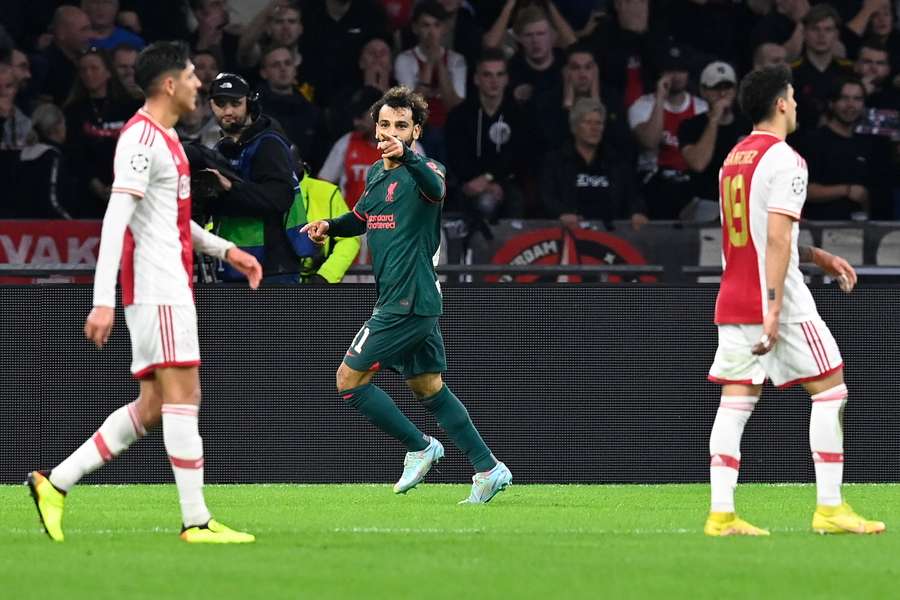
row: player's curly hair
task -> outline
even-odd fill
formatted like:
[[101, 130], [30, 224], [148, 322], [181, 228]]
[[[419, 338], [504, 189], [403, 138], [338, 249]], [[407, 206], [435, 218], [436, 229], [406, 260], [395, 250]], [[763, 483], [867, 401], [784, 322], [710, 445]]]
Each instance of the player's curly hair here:
[[741, 81], [738, 96], [742, 112], [755, 124], [765, 121], [773, 115], [776, 101], [779, 97], [786, 98], [788, 85], [792, 84], [792, 74], [790, 68], [785, 65], [778, 65], [755, 70], [746, 75]]
[[411, 109], [414, 124], [422, 126], [427, 121], [429, 113], [428, 104], [422, 95], [402, 85], [393, 87], [387, 90], [381, 98], [371, 106], [370, 114], [374, 122], [377, 124], [381, 108], [386, 105], [394, 109], [407, 108]]

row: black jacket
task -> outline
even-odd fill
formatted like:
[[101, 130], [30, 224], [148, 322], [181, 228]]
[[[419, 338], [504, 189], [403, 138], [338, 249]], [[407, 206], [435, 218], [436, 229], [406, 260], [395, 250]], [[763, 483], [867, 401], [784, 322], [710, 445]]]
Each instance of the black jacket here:
[[[250, 163], [249, 176], [243, 181], [233, 182], [231, 189], [208, 203], [207, 209], [212, 216], [255, 217], [264, 222], [265, 258], [262, 265], [265, 276], [283, 273], [295, 273], [299, 271], [299, 260], [294, 253], [284, 229], [285, 215], [294, 201], [295, 173], [293, 158], [283, 144], [272, 138], [264, 138], [259, 143]], [[228, 159], [237, 160], [242, 150], [251, 145], [259, 136], [272, 131], [287, 140], [278, 122], [263, 114], [242, 133], [237, 143], [229, 142], [230, 138], [225, 138], [217, 144], [217, 149]]]
[[566, 213], [577, 214], [588, 220], [599, 220], [609, 224], [612, 220], [629, 218], [632, 214], [645, 212], [644, 204], [637, 188], [633, 170], [629, 163], [614, 158], [610, 148], [603, 144], [591, 164], [586, 164], [583, 158], [576, 151], [573, 143], [569, 142], [559, 151], [548, 156], [541, 176], [541, 196], [548, 215], [554, 218]]
[[452, 110], [448, 116], [446, 131], [449, 170], [458, 178], [461, 184], [485, 173], [490, 173], [501, 183], [515, 178], [520, 167], [528, 157], [528, 147], [532, 133], [521, 109], [509, 99], [505, 99], [493, 116], [487, 114], [482, 108], [478, 96], [474, 95]]
[[48, 143], [38, 143], [28, 146], [22, 150], [16, 173], [13, 196], [15, 200], [16, 208], [12, 217], [26, 219], [69, 219], [78, 217], [73, 178], [61, 149], [56, 145]]

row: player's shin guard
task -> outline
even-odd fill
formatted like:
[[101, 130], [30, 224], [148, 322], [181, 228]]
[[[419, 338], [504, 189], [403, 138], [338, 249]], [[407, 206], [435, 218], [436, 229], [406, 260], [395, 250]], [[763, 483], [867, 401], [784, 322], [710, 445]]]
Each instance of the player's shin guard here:
[[162, 408], [162, 419], [164, 443], [173, 471], [179, 496], [183, 523], [185, 527], [204, 525], [210, 520], [211, 516], [206, 506], [203, 494], [203, 452], [202, 439], [199, 434], [198, 423], [199, 406], [184, 404], [165, 404]]
[[74, 452], [55, 468], [51, 472], [49, 476], [50, 482], [61, 491], [67, 492], [84, 476], [92, 472], [124, 451], [135, 441], [146, 433], [140, 419], [137, 407], [137, 400], [118, 409], [110, 414], [98, 430]]
[[813, 396], [810, 420], [810, 444], [815, 466], [817, 490], [817, 504], [821, 506], [837, 506], [842, 503], [841, 488], [843, 473], [843, 443], [842, 420], [843, 410], [847, 401], [848, 393], [846, 385], [842, 384]]
[[498, 463], [484, 442], [471, 420], [467, 409], [445, 384], [438, 393], [422, 400], [423, 406], [436, 417], [439, 425], [447, 434], [452, 441], [466, 456], [477, 472], [485, 472], [490, 470]]
[[740, 462], [740, 443], [745, 426], [759, 398], [751, 396], [722, 396], [717, 414], [710, 437], [710, 454], [711, 512], [734, 513], [734, 491], [737, 484]]
[[353, 389], [341, 391], [340, 394], [345, 401], [364, 416], [374, 425], [383, 432], [398, 440], [411, 452], [421, 451], [428, 447], [429, 440], [400, 410], [388, 394], [373, 384], [366, 384]]

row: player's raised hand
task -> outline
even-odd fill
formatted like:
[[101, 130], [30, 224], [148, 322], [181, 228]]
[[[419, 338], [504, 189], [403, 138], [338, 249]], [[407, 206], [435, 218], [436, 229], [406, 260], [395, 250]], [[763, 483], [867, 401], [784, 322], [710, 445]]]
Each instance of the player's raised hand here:
[[94, 306], [86, 320], [84, 327], [84, 333], [86, 338], [94, 343], [98, 349], [102, 348], [108, 340], [111, 331], [114, 323], [114, 310], [112, 307], [100, 306]]
[[246, 276], [252, 289], [257, 289], [262, 279], [262, 268], [257, 259], [251, 254], [236, 247], [231, 247], [226, 254], [226, 261], [234, 268]]
[[763, 355], [769, 352], [775, 345], [779, 338], [779, 312], [768, 311], [764, 319], [763, 326], [763, 332], [759, 341], [752, 347], [751, 352], [755, 355]]
[[405, 150], [405, 145], [400, 139], [394, 136], [389, 136], [385, 135], [377, 145], [378, 149], [382, 151], [382, 158], [393, 159], [402, 157]]
[[327, 238], [327, 234], [329, 227], [329, 223], [324, 220], [320, 220], [308, 223], [302, 227], [300, 231], [301, 233], [306, 232], [311, 240], [316, 244], [324, 244]]
[[820, 248], [816, 248], [813, 255], [813, 259], [814, 263], [835, 279], [838, 283], [841, 290], [846, 293], [850, 293], [854, 288], [858, 279], [855, 270], [850, 263], [843, 258], [829, 253]]

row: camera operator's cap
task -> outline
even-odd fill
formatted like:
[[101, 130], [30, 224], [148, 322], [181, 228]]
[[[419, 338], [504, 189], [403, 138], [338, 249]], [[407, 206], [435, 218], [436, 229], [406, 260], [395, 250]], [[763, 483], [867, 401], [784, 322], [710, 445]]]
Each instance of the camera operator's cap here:
[[727, 63], [720, 61], [716, 61], [707, 65], [700, 74], [700, 85], [707, 88], [713, 88], [722, 84], [727, 83], [733, 85], [737, 84], [736, 74], [732, 66]]
[[689, 71], [691, 66], [687, 48], [674, 42], [670, 42], [662, 50], [658, 58], [658, 68], [662, 71]]
[[222, 97], [239, 98], [247, 97], [250, 93], [250, 89], [246, 80], [238, 75], [230, 73], [219, 73], [210, 85], [210, 98]]

